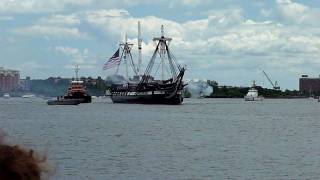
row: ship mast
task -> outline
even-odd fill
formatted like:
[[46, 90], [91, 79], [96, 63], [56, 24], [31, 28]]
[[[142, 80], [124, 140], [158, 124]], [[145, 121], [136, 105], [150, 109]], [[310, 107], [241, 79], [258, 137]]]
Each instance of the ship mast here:
[[77, 65], [75, 65], [75, 72], [76, 78], [75, 76], [75, 81], [78, 81], [80, 79], [78, 78], [79, 66]]
[[[162, 80], [164, 80], [164, 65], [165, 61], [164, 63], [166, 51], [166, 45], [165, 43], [161, 43], [160, 46], [160, 53], [161, 63], [161, 67], [162, 71], [161, 72]], [[164, 38], [164, 28], [162, 24], [161, 27], [161, 38]], [[169, 41], [170, 43], [170, 40]]]
[[139, 20], [138, 22], [138, 64], [137, 71], [139, 74], [140, 75], [142, 60], [142, 45], [141, 30], [141, 24]]
[[[120, 47], [122, 51], [121, 58], [120, 62], [121, 61], [124, 60], [126, 71], [126, 78], [129, 78], [129, 63], [130, 61], [130, 65], [133, 70], [136, 76], [138, 74], [137, 70], [133, 61], [133, 60], [132, 56], [131, 51], [133, 44], [128, 42], [127, 35], [125, 37], [125, 42], [119, 44]], [[120, 63], [119, 64], [116, 73], [117, 74], [119, 69]]]
[[127, 62], [128, 49], [131, 48], [129, 44], [126, 42], [128, 42], [127, 37], [127, 33], [125, 36], [125, 50], [124, 57], [126, 69], [126, 77], [128, 78], [129, 77], [128, 72], [128, 60]]
[[161, 29], [161, 37], [153, 38], [153, 41], [158, 43], [155, 50], [147, 67], [142, 80], [141, 83], [146, 82], [147, 82], [150, 76], [158, 54], [160, 55], [160, 61], [161, 61], [159, 65], [161, 65], [162, 72], [161, 73], [161, 77], [163, 81], [164, 79], [164, 71], [166, 67], [164, 63], [168, 61], [168, 65], [169, 65], [172, 77], [172, 80], [176, 80], [177, 78], [177, 71], [179, 71], [181, 70], [180, 66], [178, 66], [174, 58], [169, 49], [169, 43], [171, 42], [172, 38], [168, 38], [164, 36], [164, 28], [162, 24]]

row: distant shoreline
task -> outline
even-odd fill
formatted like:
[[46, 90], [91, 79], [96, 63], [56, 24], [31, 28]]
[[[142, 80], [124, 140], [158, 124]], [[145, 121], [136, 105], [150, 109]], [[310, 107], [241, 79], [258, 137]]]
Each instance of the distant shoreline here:
[[[298, 97], [300, 96], [294, 96], [290, 97], [263, 97], [266, 99], [308, 99], [309, 97], [304, 96]], [[207, 99], [243, 99], [243, 97], [214, 97], [213, 97], [208, 96], [203, 98]], [[317, 98], [313, 98], [316, 100], [317, 100]], [[191, 96], [190, 98], [192, 98]]]

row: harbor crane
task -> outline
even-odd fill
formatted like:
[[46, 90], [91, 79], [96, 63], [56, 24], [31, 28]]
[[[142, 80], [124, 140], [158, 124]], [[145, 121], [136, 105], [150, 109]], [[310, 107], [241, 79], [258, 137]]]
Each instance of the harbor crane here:
[[265, 76], [268, 80], [272, 86], [274, 90], [280, 90], [280, 86], [279, 86], [277, 81], [276, 81], [273, 83], [271, 79], [269, 77], [265, 71], [262, 71]]

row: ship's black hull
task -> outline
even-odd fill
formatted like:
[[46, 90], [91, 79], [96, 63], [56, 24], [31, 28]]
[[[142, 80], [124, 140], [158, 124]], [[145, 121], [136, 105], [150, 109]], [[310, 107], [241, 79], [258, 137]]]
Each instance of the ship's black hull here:
[[183, 101], [182, 91], [184, 86], [182, 79], [184, 74], [185, 69], [183, 67], [175, 80], [171, 79], [162, 81], [156, 80], [149, 81], [149, 76], [143, 76], [142, 80], [138, 84], [136, 83], [116, 84], [112, 84], [110, 90], [111, 98], [114, 103], [120, 103], [143, 104], [161, 104], [178, 105], [182, 103]]
[[145, 95], [112, 95], [111, 98], [114, 103], [119, 103], [138, 104], [160, 104], [177, 105], [181, 104], [183, 101], [183, 97], [181, 94], [177, 94], [172, 97], [168, 97], [168, 95], [164, 94], [147, 94]]

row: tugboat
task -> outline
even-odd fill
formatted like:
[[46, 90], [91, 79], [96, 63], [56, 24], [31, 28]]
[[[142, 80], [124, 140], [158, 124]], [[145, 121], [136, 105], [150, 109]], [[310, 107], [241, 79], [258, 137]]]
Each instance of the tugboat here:
[[[123, 57], [131, 57], [131, 66], [136, 75], [135, 77], [138, 77], [138, 81], [132, 81], [128, 80], [125, 82], [117, 83], [113, 83], [109, 91], [111, 99], [115, 103], [125, 103], [148, 104], [163, 104], [178, 105], [183, 102], [183, 96], [182, 91], [185, 85], [183, 81], [183, 77], [185, 72], [185, 68], [178, 65], [175, 60], [174, 57], [169, 49], [169, 44], [172, 39], [164, 36], [164, 29], [161, 25], [161, 31], [162, 35], [158, 38], [154, 38], [153, 41], [157, 44], [156, 48], [148, 65], [143, 75], [138, 75], [134, 64], [132, 60], [131, 51], [130, 53], [131, 48], [130, 44], [126, 42], [121, 44], [119, 49], [123, 50], [118, 67], [119, 68], [120, 63]], [[155, 77], [159, 71], [159, 68], [161, 73], [160, 80], [156, 80]], [[158, 55], [160, 55], [160, 61], [156, 64], [155, 62]], [[153, 66], [156, 65], [157, 67], [153, 72]], [[139, 50], [141, 50], [141, 46], [139, 44]], [[112, 57], [114, 58], [116, 54]], [[167, 73], [166, 75], [163, 73]]]
[[80, 103], [91, 103], [92, 99], [90, 95], [88, 94], [84, 85], [84, 82], [78, 79], [78, 73], [79, 69], [77, 64], [75, 70], [76, 76], [75, 80], [72, 80], [69, 87], [66, 95], [62, 97], [57, 97], [57, 100], [50, 100], [47, 102], [49, 106], [50, 105], [76, 105]]
[[92, 99], [92, 98], [87, 92], [83, 81], [79, 80], [78, 75], [78, 73], [79, 69], [77, 64], [75, 70], [76, 76], [75, 80], [71, 81], [71, 83], [68, 89], [67, 94], [62, 98], [67, 99], [74, 99], [81, 100], [80, 103], [91, 103]]
[[263, 97], [258, 95], [258, 90], [254, 87], [256, 87], [255, 81], [254, 80], [252, 86], [249, 90], [247, 94], [247, 95], [244, 96], [245, 101], [261, 101], [265, 98]]

